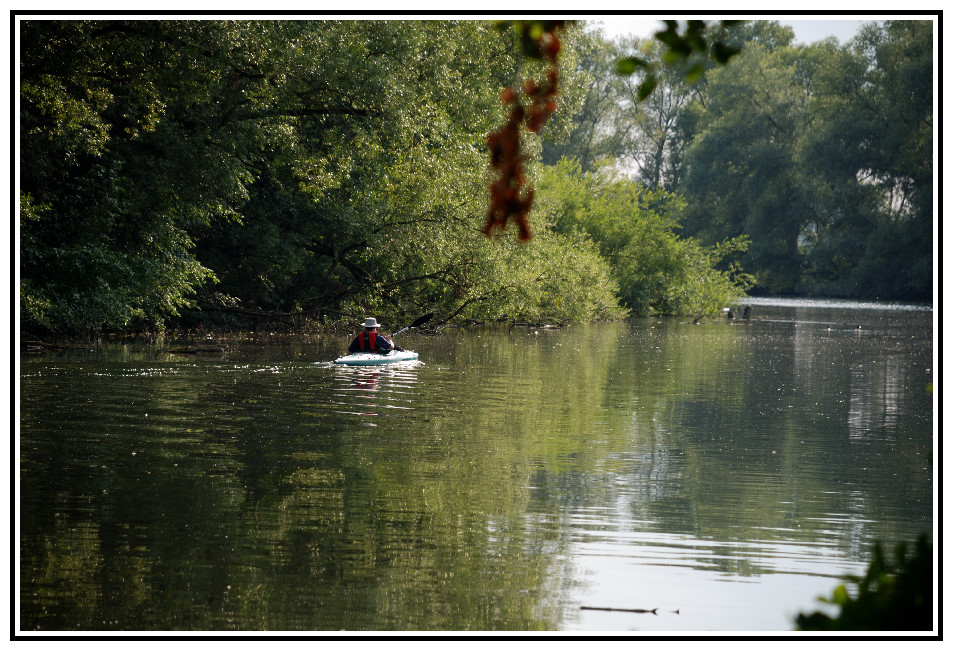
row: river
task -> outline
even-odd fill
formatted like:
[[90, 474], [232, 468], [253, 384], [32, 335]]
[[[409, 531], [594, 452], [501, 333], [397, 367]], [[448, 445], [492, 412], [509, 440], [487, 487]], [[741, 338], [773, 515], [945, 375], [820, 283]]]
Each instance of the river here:
[[935, 527], [934, 312], [913, 306], [752, 299], [752, 320], [720, 318], [697, 325], [662, 318], [560, 328], [477, 328], [401, 334], [396, 343], [420, 353], [421, 364], [354, 370], [332, 365], [348, 341], [334, 337], [231, 342], [223, 356], [173, 355], [169, 342], [99, 344], [80, 350], [55, 350], [19, 357], [18, 508], [19, 562], [18, 631], [535, 631], [598, 632], [791, 631], [796, 613], [831, 609], [816, 598], [829, 595], [845, 574], [863, 574], [874, 542], [912, 541]]

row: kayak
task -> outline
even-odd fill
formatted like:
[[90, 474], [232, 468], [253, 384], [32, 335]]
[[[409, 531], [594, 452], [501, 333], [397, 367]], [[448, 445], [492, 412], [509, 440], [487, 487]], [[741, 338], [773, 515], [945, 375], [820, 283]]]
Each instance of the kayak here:
[[353, 353], [337, 359], [333, 362], [336, 364], [352, 366], [375, 366], [418, 360], [418, 353], [411, 351], [392, 351], [386, 354], [372, 353]]

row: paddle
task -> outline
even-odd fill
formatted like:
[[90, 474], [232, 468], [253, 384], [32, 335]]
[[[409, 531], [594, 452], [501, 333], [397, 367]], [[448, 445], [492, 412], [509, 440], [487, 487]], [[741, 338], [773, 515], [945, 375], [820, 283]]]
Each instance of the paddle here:
[[429, 313], [418, 318], [408, 326], [401, 329], [396, 332], [392, 333], [391, 337], [395, 336], [411, 328], [415, 328], [420, 326], [432, 319], [434, 315], [433, 313]]

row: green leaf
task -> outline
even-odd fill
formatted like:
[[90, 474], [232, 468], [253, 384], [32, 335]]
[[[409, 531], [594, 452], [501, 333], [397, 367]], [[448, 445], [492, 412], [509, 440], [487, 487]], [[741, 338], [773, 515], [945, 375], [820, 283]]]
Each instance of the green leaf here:
[[685, 80], [690, 83], [695, 83], [704, 75], [705, 69], [704, 65], [701, 63], [695, 63], [685, 74]]
[[649, 75], [639, 86], [637, 96], [639, 101], [643, 101], [649, 97], [658, 85], [658, 79], [653, 75]]
[[667, 65], [678, 65], [690, 56], [690, 51], [686, 51], [684, 52], [670, 49], [665, 51], [660, 55], [663, 62]]
[[833, 593], [833, 602], [839, 606], [843, 607], [850, 602], [850, 598], [845, 585], [841, 584], [836, 587]]
[[732, 47], [725, 44], [719, 41], [714, 43], [712, 51], [713, 57], [717, 63], [724, 65], [734, 56], [740, 53], [740, 48]]
[[708, 47], [707, 43], [704, 37], [704, 33], [706, 26], [705, 21], [691, 20], [688, 25], [688, 29], [685, 36], [685, 41], [688, 47], [698, 52], [703, 52], [707, 51]]
[[617, 61], [617, 73], [623, 75], [630, 75], [639, 69], [649, 69], [650, 65], [644, 58], [637, 56], [628, 56]]

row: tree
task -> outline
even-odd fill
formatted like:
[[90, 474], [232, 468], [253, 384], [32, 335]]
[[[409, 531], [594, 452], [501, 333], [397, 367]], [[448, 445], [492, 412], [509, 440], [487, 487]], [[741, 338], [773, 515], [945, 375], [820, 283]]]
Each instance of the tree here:
[[[296, 315], [376, 314], [402, 320], [422, 311], [438, 310], [441, 319], [539, 318], [588, 320], [618, 312], [605, 265], [596, 254], [572, 241], [543, 233], [532, 249], [518, 254], [506, 237], [499, 248], [490, 247], [473, 220], [485, 201], [484, 137], [501, 111], [494, 88], [513, 69], [512, 51], [488, 22], [381, 23], [371, 34], [360, 24], [343, 24], [339, 29], [360, 31], [362, 39], [382, 39], [367, 51], [344, 54], [333, 51], [314, 57], [316, 67], [331, 57], [354, 56], [345, 66], [353, 83], [366, 86], [368, 79], [382, 74], [389, 81], [373, 126], [360, 136], [369, 144], [349, 151], [348, 175], [335, 175], [337, 187], [312, 189], [301, 182], [300, 155], [274, 161], [252, 190], [242, 230], [220, 223], [200, 242], [199, 257], [221, 273], [220, 292], [242, 298], [241, 310]], [[316, 152], [315, 166], [339, 156], [340, 142], [354, 138], [347, 129], [338, 134], [326, 120], [313, 126], [304, 144]], [[543, 270], [545, 261], [568, 256], [580, 261], [580, 269]], [[599, 288], [588, 303], [570, 298], [594, 284]]]
[[105, 323], [121, 325], [135, 318], [150, 320], [186, 305], [191, 288], [212, 276], [188, 254], [191, 243], [186, 227], [215, 215], [228, 216], [242, 195], [242, 170], [212, 149], [193, 149], [189, 143], [216, 136], [191, 113], [187, 120], [167, 120], [165, 116], [193, 106], [209, 106], [204, 71], [181, 60], [201, 56], [200, 32], [183, 36], [193, 49], [163, 47], [169, 24], [150, 22], [149, 35], [123, 25], [92, 22], [28, 21], [22, 23], [21, 90], [21, 308], [27, 323], [89, 330]]
[[802, 292], [855, 297], [929, 300], [932, 292], [932, 35], [928, 23], [908, 22], [868, 26], [854, 42], [843, 47], [833, 39], [808, 46], [788, 46], [786, 34], [765, 26], [735, 32], [753, 38], [733, 64], [708, 76], [705, 92], [679, 119], [680, 136], [687, 144], [682, 165], [686, 172], [679, 189], [689, 201], [685, 230], [708, 243], [743, 233], [751, 236], [751, 245], [742, 263], [757, 276], [760, 289], [775, 292]]
[[[744, 41], [736, 33], [757, 31], [738, 21], [704, 24], [692, 21], [681, 27], [685, 34], [678, 36], [680, 25], [670, 21], [654, 38], [642, 39], [632, 37], [609, 43], [601, 31], [583, 30], [582, 38], [581, 74], [587, 89], [584, 101], [573, 118], [573, 129], [568, 137], [545, 143], [543, 161], [554, 166], [562, 157], [576, 159], [586, 171], [593, 169], [602, 161], [612, 159], [648, 186], [673, 188], [680, 182], [681, 150], [685, 146], [680, 138], [681, 114], [690, 99], [703, 97], [705, 82], [704, 72], [728, 60], [742, 49]], [[721, 61], [715, 55], [715, 45], [708, 47], [709, 38], [723, 54]]]
[[807, 100], [797, 81], [790, 50], [771, 53], [754, 44], [729, 66], [711, 74], [704, 107], [698, 102], [693, 107], [696, 133], [686, 153], [686, 171], [681, 188], [690, 202], [685, 222], [688, 233], [700, 235], [708, 243], [745, 234], [751, 237], [751, 245], [742, 263], [758, 278], [759, 285], [778, 292], [791, 292], [801, 275], [801, 261], [798, 244], [805, 215], [809, 213], [811, 198], [803, 181], [803, 171], [797, 161], [797, 146], [801, 133], [808, 129], [811, 120]]
[[583, 172], [576, 162], [564, 160], [555, 166], [545, 168], [540, 187], [545, 190], [540, 209], [559, 233], [583, 233], [592, 239], [610, 264], [618, 284], [622, 305], [636, 314], [686, 315], [696, 318], [712, 315], [735, 300], [749, 286], [750, 278], [735, 266], [724, 272], [715, 268], [723, 259], [746, 248], [746, 239], [741, 238], [712, 247], [704, 247], [698, 241], [678, 237], [678, 215], [685, 205], [680, 198], [660, 190], [652, 190], [607, 168], [592, 172]]
[[[552, 128], [545, 130], [541, 162], [547, 165], [556, 165], [563, 157], [577, 160], [584, 171], [592, 171], [604, 158], [617, 156], [615, 150], [606, 136], [606, 130], [616, 112], [617, 90], [613, 73], [617, 52], [602, 34], [583, 29], [573, 31], [577, 65], [574, 71], [577, 80], [573, 87], [583, 90], [576, 110], [562, 102], [556, 116], [563, 117], [569, 126], [563, 134], [554, 134]], [[569, 64], [564, 60], [561, 69], [566, 73]]]
[[[673, 188], [680, 176], [673, 150], [677, 143], [676, 139], [678, 120], [683, 109], [704, 85], [700, 79], [690, 83], [684, 76], [668, 76], [664, 77], [647, 98], [640, 98], [641, 80], [634, 76], [618, 77], [616, 110], [612, 120], [612, 141], [621, 165], [633, 168], [638, 178], [649, 188]], [[636, 39], [618, 44], [620, 57], [635, 51], [640, 53], [659, 67], [663, 64], [664, 49], [658, 41]]]
[[[501, 94], [501, 102], [511, 106], [505, 124], [488, 137], [491, 167], [498, 172], [490, 187], [490, 207], [484, 232], [488, 235], [497, 229], [504, 230], [510, 220], [516, 222], [521, 240], [528, 241], [532, 237], [527, 216], [532, 208], [534, 193], [523, 172], [524, 154], [521, 142], [521, 127], [524, 123], [528, 131], [537, 133], [556, 108], [555, 100], [559, 81], [559, 55], [562, 49], [561, 33], [567, 21], [531, 21], [502, 22], [504, 28], [512, 26], [524, 54], [538, 60], [545, 60], [550, 67], [542, 84], [529, 78], [523, 89], [518, 86], [507, 87]], [[627, 76], [640, 70], [641, 78], [636, 96], [642, 102], [654, 92], [662, 75], [674, 72], [689, 81], [699, 80], [713, 63], [724, 65], [739, 51], [727, 42], [727, 31], [739, 21], [722, 21], [712, 24], [698, 20], [689, 20], [684, 26], [673, 20], [667, 20], [665, 29], [656, 33], [655, 38], [666, 46], [660, 65], [638, 54], [625, 57], [617, 62], [616, 71]], [[524, 94], [530, 103], [524, 107]]]
[[[537, 250], [516, 254], [507, 247], [491, 256], [475, 221], [485, 205], [485, 136], [503, 113], [496, 90], [514, 71], [516, 44], [500, 38], [492, 23], [471, 21], [50, 21], [25, 24], [21, 68], [22, 87], [21, 308], [26, 325], [54, 330], [86, 331], [148, 323], [158, 326], [194, 302], [237, 324], [237, 317], [272, 318], [301, 324], [300, 318], [361, 318], [367, 311], [398, 319], [437, 307], [447, 318], [494, 313], [588, 319], [617, 310], [604, 263], [592, 249], [568, 237], [546, 234]], [[542, 273], [544, 260], [578, 258], [581, 268]], [[530, 277], [535, 286], [518, 305], [513, 277]], [[590, 301], [576, 300], [574, 283], [603, 287]]]
[[[365, 93], [375, 113], [369, 118], [318, 115], [297, 117], [294, 126], [299, 137], [271, 153], [247, 209], [246, 230], [233, 230], [225, 223], [206, 235], [198, 254], [216, 269], [233, 259], [234, 268], [223, 271], [222, 292], [243, 297], [248, 309], [316, 314], [381, 309], [380, 299], [396, 310], [416, 309], [399, 297], [423, 283], [448, 281], [451, 262], [441, 250], [428, 250], [423, 240], [412, 242], [432, 230], [435, 238], [470, 217], [483, 192], [483, 138], [498, 110], [494, 89], [511, 60], [489, 24], [468, 22], [370, 23], [341, 22], [319, 27], [329, 32], [316, 51], [303, 53], [299, 78], [286, 80], [294, 95], [303, 93], [302, 81], [331, 96], [350, 85], [349, 94]], [[269, 243], [274, 244], [273, 254], [262, 256]]]
[[931, 24], [919, 21], [897, 21], [867, 26], [852, 44], [828, 64], [821, 77], [823, 96], [818, 129], [808, 136], [808, 163], [827, 174], [836, 191], [831, 198], [835, 208], [814, 245], [806, 253], [810, 268], [807, 285], [818, 290], [858, 295], [927, 300], [932, 299], [933, 147], [933, 44]]

